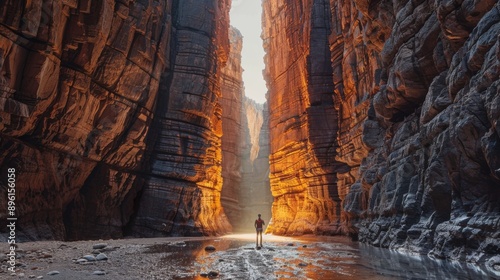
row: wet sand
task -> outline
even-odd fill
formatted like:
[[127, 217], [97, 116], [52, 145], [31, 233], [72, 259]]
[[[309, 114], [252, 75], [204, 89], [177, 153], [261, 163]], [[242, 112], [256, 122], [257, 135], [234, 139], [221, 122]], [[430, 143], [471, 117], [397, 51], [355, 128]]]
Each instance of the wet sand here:
[[[264, 235], [264, 248], [255, 248], [255, 234], [240, 234], [210, 238], [163, 238], [65, 242], [44, 242], [20, 243], [18, 249], [17, 270], [15, 275], [8, 271], [4, 254], [0, 275], [0, 279], [101, 279], [279, 279], [442, 279], [494, 279], [500, 276], [500, 271], [468, 265], [436, 261], [420, 256], [405, 255], [352, 242], [345, 237], [321, 237], [309, 236], [297, 238]], [[108, 259], [97, 261], [85, 261], [83, 257], [96, 257], [100, 253]], [[92, 248], [101, 242], [107, 247], [100, 249]], [[216, 251], [206, 251], [205, 248], [210, 245], [214, 246]], [[48, 275], [51, 271], [55, 275]]]

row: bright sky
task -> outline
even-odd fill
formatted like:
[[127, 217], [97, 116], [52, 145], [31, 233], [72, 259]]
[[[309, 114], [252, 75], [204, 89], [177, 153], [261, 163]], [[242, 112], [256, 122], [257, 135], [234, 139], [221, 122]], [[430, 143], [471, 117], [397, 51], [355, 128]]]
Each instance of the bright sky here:
[[261, 33], [261, 11], [262, 13], [261, 1], [257, 0], [233, 0], [230, 15], [230, 24], [239, 30], [243, 36], [242, 61], [242, 66], [244, 70], [243, 74], [243, 78], [246, 96], [254, 100], [258, 103], [263, 103], [266, 101], [265, 96], [267, 90], [262, 73], [264, 66], [263, 58], [265, 54], [262, 45], [262, 41], [260, 37]]

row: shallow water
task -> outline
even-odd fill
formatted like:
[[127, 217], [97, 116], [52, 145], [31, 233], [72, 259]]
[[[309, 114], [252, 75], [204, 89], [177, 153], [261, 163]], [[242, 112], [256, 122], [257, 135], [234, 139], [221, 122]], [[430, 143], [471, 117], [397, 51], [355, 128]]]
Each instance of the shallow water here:
[[[166, 270], [172, 279], [207, 279], [210, 271], [218, 273], [217, 279], [375, 279], [499, 279], [500, 275], [477, 266], [434, 260], [424, 256], [407, 255], [385, 249], [376, 248], [354, 242], [342, 237], [308, 237], [296, 238], [272, 236], [264, 236], [264, 247], [259, 249], [255, 247], [254, 234], [231, 235], [216, 239], [200, 241], [172, 242], [149, 247], [148, 253], [161, 253], [160, 268]], [[204, 248], [209, 245], [216, 246], [216, 251], [208, 252]]]

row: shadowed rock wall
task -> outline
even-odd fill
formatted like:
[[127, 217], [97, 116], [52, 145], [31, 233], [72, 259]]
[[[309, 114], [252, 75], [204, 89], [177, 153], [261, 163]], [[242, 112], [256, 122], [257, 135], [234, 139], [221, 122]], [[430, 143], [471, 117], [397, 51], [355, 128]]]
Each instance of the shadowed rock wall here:
[[222, 171], [223, 183], [221, 195], [222, 203], [224, 209], [233, 228], [241, 220], [240, 191], [242, 179], [241, 168], [241, 152], [245, 143], [243, 133], [242, 113], [243, 109], [243, 103], [245, 98], [242, 77], [241, 54], [243, 38], [240, 32], [231, 26], [229, 37], [230, 37], [230, 51], [228, 61], [222, 72], [222, 97], [221, 101], [223, 113], [223, 119], [222, 126], [223, 130], [222, 143]]
[[[220, 204], [220, 191], [222, 186], [220, 141], [222, 133], [220, 95], [220, 70], [226, 61], [229, 50], [228, 33], [228, 13], [230, 1], [76, 1], [3, 1], [0, 5], [0, 168], [2, 178], [6, 178], [7, 168], [16, 168], [16, 208], [18, 239], [69, 239], [121, 237], [125, 226], [142, 231], [138, 235], [177, 234], [214, 234], [230, 230]], [[5, 205], [6, 187], [0, 188], [0, 204]], [[2, 207], [0, 216], [3, 224], [7, 214]], [[129, 218], [139, 211], [132, 225]]]
[[251, 99], [245, 98], [244, 103], [244, 109], [242, 119], [244, 127], [243, 134], [246, 140], [241, 153], [242, 169], [242, 180], [240, 190], [241, 219], [235, 224], [236, 230], [244, 232], [251, 232], [255, 231], [254, 222], [257, 218], [257, 216], [260, 212], [267, 225], [271, 217], [271, 207], [273, 200], [270, 189], [269, 174], [269, 115], [267, 107], [267, 102], [263, 104], [258, 104]]
[[[339, 124], [330, 130], [336, 134], [335, 152], [321, 151], [321, 155], [335, 166], [336, 190], [329, 193], [335, 206], [342, 203], [342, 214], [335, 208], [326, 208], [326, 212], [341, 219], [343, 229], [353, 236], [373, 245], [432, 254], [436, 256], [475, 261], [500, 252], [499, 227], [500, 216], [499, 109], [500, 42], [498, 37], [500, 24], [499, 5], [496, 1], [370, 1], [364, 0], [344, 1], [330, 0], [329, 4], [330, 18], [328, 62], [332, 65], [331, 96], [335, 113], [321, 122]], [[305, 92], [314, 84], [313, 75], [320, 67], [308, 68], [315, 63], [306, 63], [300, 54], [311, 53], [311, 46], [324, 46], [324, 41], [312, 40], [316, 21], [323, 17], [310, 15], [321, 1], [264, 1], [264, 44], [267, 51], [266, 69], [270, 91], [271, 183], [276, 202], [273, 208], [273, 217], [277, 223], [274, 233], [287, 234], [301, 233], [294, 228], [300, 208], [309, 200], [303, 178], [311, 180], [312, 176], [303, 175], [315, 153], [300, 146], [298, 139], [310, 139], [305, 120], [315, 115], [304, 109], [315, 104]], [[321, 207], [310, 211], [310, 220], [315, 221]]]
[[155, 118], [148, 142], [151, 146], [150, 173], [143, 188], [138, 211], [133, 224], [133, 233], [142, 236], [154, 236], [166, 234], [187, 236], [220, 234], [230, 231], [231, 227], [224, 213], [220, 200], [222, 185], [222, 158], [221, 139], [223, 132], [221, 95], [222, 69], [227, 61], [229, 53], [229, 16], [230, 0], [222, 1], [180, 1], [174, 1], [174, 8], [172, 30], [172, 58], [169, 70], [163, 74], [160, 85]]
[[332, 72], [328, 39], [330, 32], [330, 12], [329, 3], [323, 0], [307, 1], [278, 1], [263, 1], [263, 33], [264, 47], [267, 53], [265, 58], [266, 66], [265, 74], [269, 92], [268, 103], [270, 115], [269, 119], [270, 133], [270, 179], [271, 189], [274, 200], [272, 208], [273, 222], [267, 231], [279, 234], [329, 233], [338, 233], [340, 229], [341, 201], [337, 189], [336, 169], [340, 166], [335, 160], [337, 144], [338, 114], [334, 106]]

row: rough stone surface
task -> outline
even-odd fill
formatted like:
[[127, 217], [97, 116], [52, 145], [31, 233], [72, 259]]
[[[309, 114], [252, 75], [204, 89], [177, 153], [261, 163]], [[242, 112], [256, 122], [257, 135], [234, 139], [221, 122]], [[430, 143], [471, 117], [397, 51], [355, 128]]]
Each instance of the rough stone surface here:
[[[333, 87], [324, 95], [332, 98], [335, 110], [331, 117], [324, 117], [320, 123], [339, 124], [329, 129], [336, 134], [337, 142], [331, 145], [336, 153], [321, 151], [320, 155], [331, 163], [338, 162], [334, 171], [337, 182], [329, 181], [336, 190], [329, 193], [335, 206], [342, 204], [342, 213], [334, 207], [325, 212], [340, 216], [343, 231], [371, 245], [431, 254], [436, 257], [480, 262], [500, 252], [500, 177], [499, 89], [500, 85], [500, 8], [497, 1], [436, 1], [432, 0], [406, 1], [338, 1], [330, 0], [329, 4], [328, 59], [332, 66]], [[287, 234], [302, 233], [296, 229], [298, 210], [310, 205], [307, 184], [301, 183], [314, 180], [319, 172], [305, 172], [313, 161], [314, 151], [305, 152], [311, 145], [299, 144], [299, 139], [312, 139], [306, 120], [316, 115], [304, 109], [315, 104], [305, 92], [315, 85], [314, 74], [320, 68], [311, 55], [305, 63], [304, 54], [313, 54], [310, 48], [324, 46], [323, 41], [313, 40], [318, 22], [328, 18], [319, 16], [317, 7], [327, 2], [311, 1], [264, 1], [264, 42], [267, 52], [266, 65], [268, 77], [271, 134], [271, 184], [274, 197], [273, 218], [277, 223], [275, 233]], [[309, 210], [309, 221], [315, 221], [322, 208]], [[318, 16], [310, 17], [312, 9]]]
[[272, 209], [273, 224], [268, 228], [268, 232], [279, 234], [333, 233], [340, 232], [341, 201], [337, 189], [337, 169], [341, 165], [335, 161], [337, 143], [338, 121], [338, 112], [333, 101], [333, 81], [328, 38], [330, 31], [330, 14], [329, 3], [323, 0], [309, 1], [269, 1], [263, 1], [263, 33], [264, 47], [267, 53], [265, 57], [266, 66], [265, 75], [269, 91], [268, 103], [270, 115], [269, 119], [270, 133], [270, 181], [272, 194], [274, 198]]
[[[228, 30], [230, 1], [67, 1], [8, 1], [0, 6], [0, 172], [5, 179], [8, 168], [16, 168], [16, 215], [18, 219], [17, 240], [111, 238], [122, 237], [125, 229], [137, 235], [193, 234], [214, 234], [226, 232], [230, 227], [220, 205], [221, 177], [221, 134], [220, 73], [229, 52]], [[6, 205], [6, 187], [0, 189], [0, 203]], [[7, 213], [4, 207], [0, 212], [3, 226]]]
[[133, 234], [141, 236], [180, 235], [206, 235], [221, 234], [232, 230], [220, 202], [222, 183], [222, 161], [221, 139], [222, 135], [221, 70], [226, 63], [229, 53], [229, 0], [221, 1], [207, 0], [203, 1], [179, 1], [175, 3], [176, 12], [173, 18], [172, 52], [176, 56], [170, 61], [169, 70], [164, 73], [159, 88], [159, 97], [156, 103], [155, 117], [148, 142], [151, 148], [150, 157], [150, 174], [147, 178], [142, 193], [137, 214], [132, 225]]
[[241, 152], [244, 146], [244, 142], [242, 132], [242, 115], [244, 95], [244, 91], [242, 78], [241, 55], [243, 38], [240, 32], [236, 29], [232, 27], [229, 34], [230, 42], [230, 49], [228, 61], [222, 71], [222, 77], [221, 88], [222, 96], [221, 100], [222, 112], [222, 174], [223, 182], [221, 196], [221, 202], [230, 222], [234, 229], [236, 223], [240, 223], [241, 213], [240, 189], [242, 180], [241, 167]]

